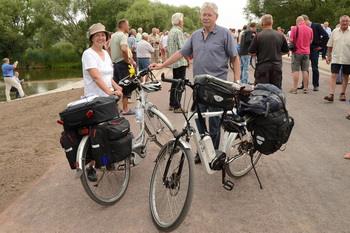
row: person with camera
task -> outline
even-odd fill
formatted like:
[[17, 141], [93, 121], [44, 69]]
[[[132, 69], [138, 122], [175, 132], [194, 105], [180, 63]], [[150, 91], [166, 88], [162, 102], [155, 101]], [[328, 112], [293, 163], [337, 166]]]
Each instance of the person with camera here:
[[22, 98], [26, 96], [23, 90], [21, 85], [14, 79], [14, 70], [17, 66], [18, 65], [18, 61], [15, 61], [13, 65], [10, 65], [10, 61], [9, 58], [4, 58], [3, 61], [2, 69], [5, 85], [5, 89], [6, 101], [10, 101], [11, 99], [10, 93], [11, 87], [15, 87], [19, 92], [19, 94]]

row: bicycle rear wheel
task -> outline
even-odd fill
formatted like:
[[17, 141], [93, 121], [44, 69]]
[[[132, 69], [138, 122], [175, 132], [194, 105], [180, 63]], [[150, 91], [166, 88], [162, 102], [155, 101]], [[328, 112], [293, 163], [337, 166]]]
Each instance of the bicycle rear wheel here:
[[229, 149], [227, 152], [227, 158], [225, 165], [225, 169], [228, 175], [232, 177], [241, 177], [245, 175], [253, 168], [253, 164], [255, 165], [261, 157], [261, 153], [254, 149], [252, 138], [250, 132], [244, 134], [240, 133], [231, 141]]
[[163, 147], [169, 141], [174, 138], [174, 136], [171, 130], [171, 128], [158, 114], [150, 110], [149, 109], [146, 113], [145, 120], [145, 129], [147, 133], [159, 147]]
[[[190, 150], [181, 143], [178, 143], [173, 153], [174, 144], [174, 140], [164, 146], [159, 153], [152, 175], [150, 187], [150, 208], [152, 216], [152, 220], [159, 230], [169, 232], [167, 231], [172, 231], [179, 227], [187, 215], [192, 201], [194, 184], [194, 162]], [[164, 173], [167, 167], [168, 168], [166, 177]]]
[[89, 138], [83, 147], [82, 165], [83, 171], [81, 178], [81, 182], [85, 190], [89, 197], [97, 203], [103, 205], [113, 205], [121, 199], [125, 192], [127, 188], [130, 178], [130, 159], [128, 158], [120, 162], [107, 165], [100, 168], [95, 168], [96, 171], [97, 181], [93, 182], [88, 179], [87, 172], [87, 168], [89, 167], [89, 163], [92, 161], [91, 150], [91, 143]]

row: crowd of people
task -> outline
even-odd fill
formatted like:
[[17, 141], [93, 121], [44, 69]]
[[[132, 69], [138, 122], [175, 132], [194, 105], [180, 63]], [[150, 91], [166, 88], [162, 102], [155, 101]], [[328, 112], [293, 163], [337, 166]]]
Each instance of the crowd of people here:
[[[193, 76], [201, 74], [208, 74], [224, 80], [228, 80], [228, 68], [230, 62], [233, 68], [233, 77], [231, 81], [254, 84], [263, 83], [270, 83], [282, 89], [282, 56], [288, 54], [292, 60], [291, 67], [293, 83], [290, 93], [297, 94], [299, 89], [305, 94], [309, 94], [309, 67], [311, 62], [313, 91], [319, 91], [319, 77], [318, 62], [320, 54], [327, 64], [331, 64], [330, 94], [323, 98], [329, 102], [334, 102], [335, 86], [339, 83], [343, 86], [338, 100], [346, 102], [346, 91], [350, 69], [350, 41], [349, 16], [343, 15], [339, 21], [339, 26], [332, 31], [327, 21], [322, 25], [311, 21], [306, 14], [296, 17], [296, 24], [286, 34], [284, 29], [280, 27], [273, 29], [273, 16], [268, 14], [262, 16], [260, 23], [263, 31], [257, 32], [258, 25], [253, 22], [249, 26], [245, 25], [240, 29], [227, 29], [216, 24], [218, 17], [218, 9], [215, 3], [205, 2], [202, 6], [200, 11], [203, 28], [196, 31], [191, 35], [183, 31], [184, 17], [183, 13], [176, 13], [171, 17], [172, 29], [161, 31], [154, 27], [148, 35], [142, 28], [130, 29], [128, 20], [122, 19], [118, 21], [118, 31], [112, 33], [106, 31], [104, 25], [99, 23], [92, 25], [89, 29], [89, 40], [92, 46], [84, 52], [82, 57], [85, 95], [117, 95], [122, 97], [122, 115], [132, 115], [136, 112], [129, 108], [130, 93], [123, 93], [122, 89], [118, 84], [120, 80], [129, 75], [129, 68], [134, 67], [140, 70], [147, 68], [154, 69], [161, 69], [167, 67], [172, 69], [174, 79], [183, 79], [186, 75], [186, 69], [193, 63]], [[19, 62], [9, 65], [9, 59], [5, 58], [2, 68], [6, 87], [6, 99], [10, 100], [9, 93], [12, 86], [17, 88], [19, 96], [24, 97], [24, 93], [19, 82], [15, 80], [13, 72]], [[176, 87], [172, 86], [170, 90], [169, 103], [169, 111], [176, 113], [184, 112], [181, 106], [181, 95], [176, 94]], [[210, 118], [210, 134], [214, 143], [214, 147], [218, 148], [220, 137], [219, 118]], [[254, 73], [254, 82], [249, 82], [248, 77], [250, 61], [255, 56], [257, 61]], [[200, 105], [201, 112], [219, 110], [205, 105]], [[302, 75], [302, 84], [298, 87], [300, 70]], [[350, 120], [350, 110], [346, 118]], [[350, 158], [349, 153], [343, 158]], [[337, 79], [342, 76], [341, 82]], [[292, 52], [291, 45], [295, 48]]]

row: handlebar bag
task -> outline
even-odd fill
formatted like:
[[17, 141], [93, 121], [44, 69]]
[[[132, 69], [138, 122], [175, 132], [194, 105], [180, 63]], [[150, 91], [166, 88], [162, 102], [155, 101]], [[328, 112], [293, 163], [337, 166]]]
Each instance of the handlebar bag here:
[[235, 90], [233, 87], [233, 83], [215, 77], [210, 75], [204, 74], [206, 75], [199, 75], [195, 76], [194, 81], [194, 89], [193, 98], [194, 102], [212, 107], [216, 107], [226, 109], [231, 109], [235, 106], [234, 98], [235, 94]]
[[114, 118], [119, 115], [118, 109], [116, 103], [116, 96], [100, 97], [95, 97], [90, 97], [77, 101], [70, 103], [66, 109], [59, 113], [60, 117], [63, 122], [64, 130], [69, 131], [76, 128], [81, 127], [92, 125], [107, 121]]
[[92, 155], [95, 160], [95, 165], [97, 168], [112, 163], [121, 161], [127, 158], [131, 155], [132, 143], [132, 136], [130, 132], [130, 124], [128, 120], [123, 117], [120, 117], [92, 126], [90, 132], [90, 138], [92, 146]]
[[123, 91], [123, 95], [127, 95], [131, 93], [133, 91], [139, 87], [139, 81], [134, 78], [129, 76], [119, 81], [118, 85], [122, 87], [123, 88], [122, 93]]

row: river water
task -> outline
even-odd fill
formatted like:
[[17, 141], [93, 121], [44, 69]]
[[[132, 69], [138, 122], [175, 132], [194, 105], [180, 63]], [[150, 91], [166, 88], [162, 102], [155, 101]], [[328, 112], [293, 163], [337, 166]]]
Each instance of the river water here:
[[[82, 73], [81, 69], [44, 69], [28, 70], [24, 70], [18, 69], [20, 70], [15, 70], [20, 73], [19, 78], [24, 80], [22, 87], [26, 95], [30, 95], [47, 92], [48, 91], [59, 88], [65, 85], [73, 83], [82, 80]], [[0, 101], [6, 101], [5, 92], [5, 85], [1, 76], [0, 81]], [[15, 93], [11, 91], [11, 99], [15, 99]]]

